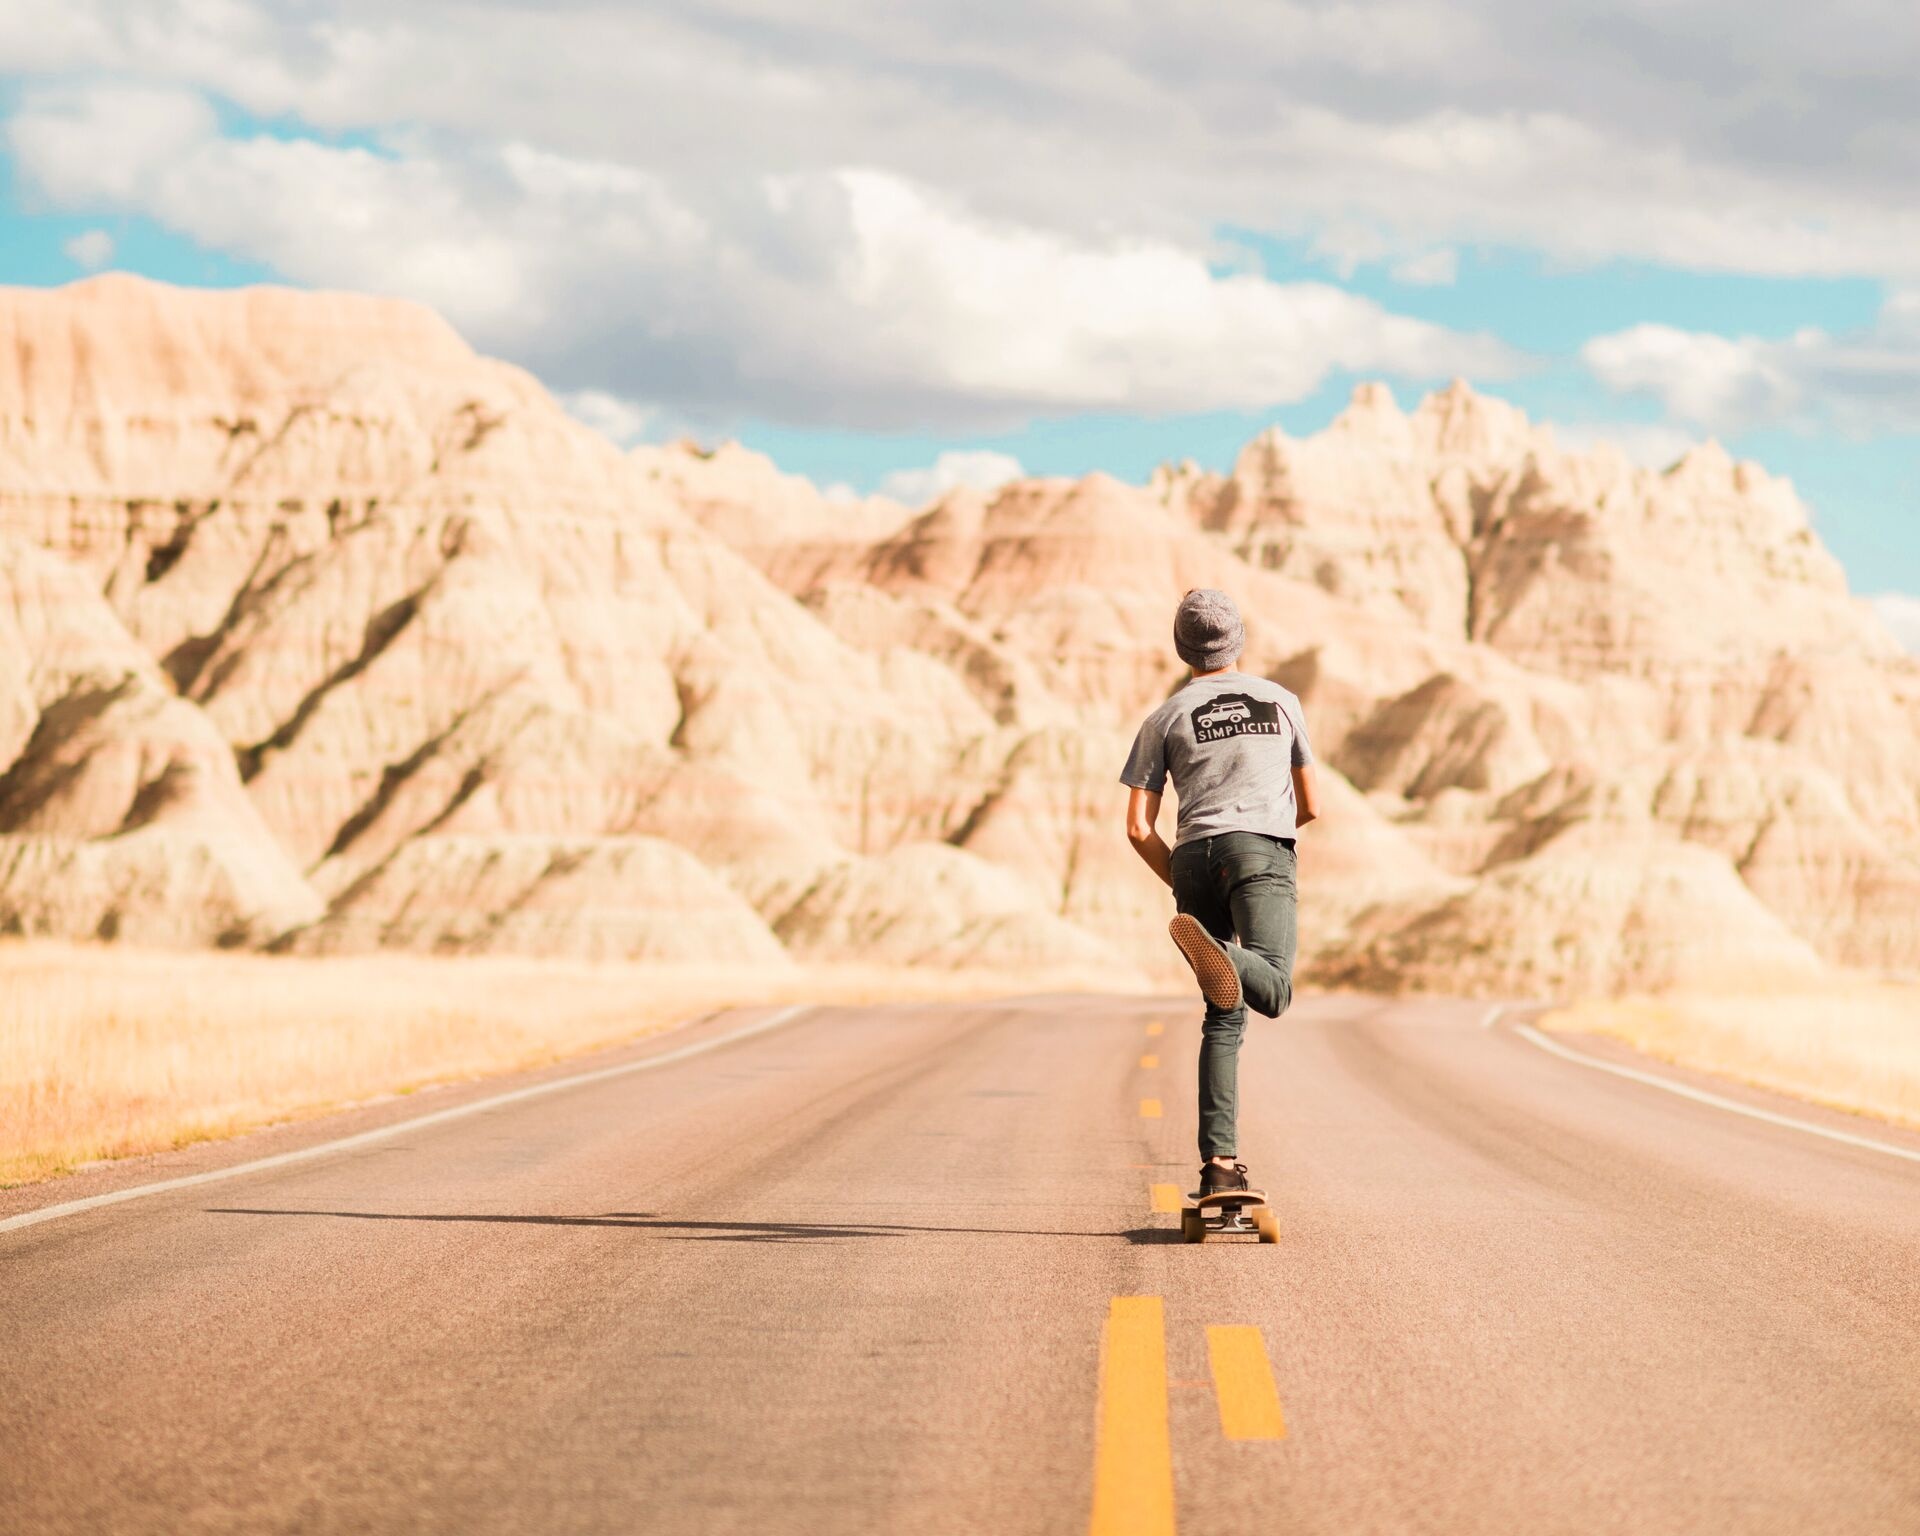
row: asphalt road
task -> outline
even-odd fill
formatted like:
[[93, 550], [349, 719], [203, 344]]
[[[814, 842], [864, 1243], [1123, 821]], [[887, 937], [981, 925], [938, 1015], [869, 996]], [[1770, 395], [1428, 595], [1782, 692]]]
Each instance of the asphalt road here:
[[[1283, 1241], [1183, 1245], [1153, 1186], [1192, 1187], [1193, 1007], [1078, 998], [993, 1005], [813, 1011], [746, 1040], [272, 1168], [0, 1232], [0, 1529], [10, 1533], [135, 1531], [808, 1532], [1900, 1532], [1920, 1531], [1920, 1162], [1814, 1137], [1554, 1057], [1472, 1005], [1319, 999], [1256, 1031], [1243, 1062], [1244, 1154], [1274, 1195]], [[1912, 1150], [1920, 1141], [1769, 1100], [1782, 1113]], [[634, 1054], [720, 1039], [748, 1014]]]

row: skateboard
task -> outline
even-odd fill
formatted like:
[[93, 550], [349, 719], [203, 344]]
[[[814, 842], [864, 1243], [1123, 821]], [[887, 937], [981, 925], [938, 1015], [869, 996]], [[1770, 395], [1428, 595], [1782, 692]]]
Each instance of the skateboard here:
[[1261, 1243], [1277, 1243], [1280, 1236], [1277, 1219], [1267, 1203], [1264, 1191], [1246, 1190], [1191, 1196], [1181, 1212], [1181, 1233], [1184, 1243], [1200, 1243], [1210, 1234], [1233, 1235], [1257, 1235]]

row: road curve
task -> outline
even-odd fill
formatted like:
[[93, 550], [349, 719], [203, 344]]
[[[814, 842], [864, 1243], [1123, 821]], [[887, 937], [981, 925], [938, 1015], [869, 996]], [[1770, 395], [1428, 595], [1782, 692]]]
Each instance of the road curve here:
[[[1244, 1154], [1273, 1193], [1283, 1241], [1182, 1245], [1153, 1188], [1190, 1188], [1195, 1009], [1185, 1004], [1075, 997], [974, 1005], [812, 1010], [750, 1039], [239, 1176], [0, 1232], [0, 1529], [15, 1533], [144, 1531], [1075, 1532], [1901, 1532], [1920, 1530], [1920, 1164], [1745, 1117], [1550, 1055], [1470, 1004], [1325, 997], [1255, 1031], [1243, 1060]], [[1911, 1149], [1920, 1141], [1853, 1122], [1862, 1135]]]

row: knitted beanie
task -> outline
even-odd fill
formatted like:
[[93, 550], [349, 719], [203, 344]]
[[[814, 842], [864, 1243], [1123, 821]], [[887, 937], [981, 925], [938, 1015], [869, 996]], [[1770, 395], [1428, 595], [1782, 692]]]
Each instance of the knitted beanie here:
[[1225, 592], [1215, 589], [1193, 589], [1183, 597], [1176, 611], [1174, 626], [1175, 649], [1182, 660], [1198, 672], [1214, 671], [1227, 667], [1243, 652], [1245, 635], [1242, 619], [1233, 601]]

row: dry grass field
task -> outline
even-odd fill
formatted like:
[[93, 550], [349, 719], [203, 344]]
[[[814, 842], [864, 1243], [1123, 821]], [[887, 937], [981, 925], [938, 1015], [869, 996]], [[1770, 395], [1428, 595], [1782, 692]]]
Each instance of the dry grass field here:
[[[1124, 990], [1127, 977], [975, 975], [834, 967], [763, 976], [681, 966], [601, 966], [555, 962], [386, 955], [325, 960], [17, 942], [0, 942], [0, 1186], [49, 1177], [97, 1160], [160, 1150], [439, 1084], [537, 1066], [649, 1034], [718, 1008], [805, 1002], [949, 999], [1051, 989]], [[1841, 977], [1830, 981], [1704, 986], [1665, 994], [1575, 1003], [1548, 1016], [1547, 1029], [1605, 1034], [1651, 1056], [1896, 1122], [1920, 1127], [1920, 985]]]
[[1893, 1122], [1920, 1127], [1920, 984], [1837, 976], [1829, 980], [1680, 990], [1660, 996], [1587, 1001], [1556, 1012], [1542, 1022], [1548, 1028], [1608, 1035], [1657, 1058]]
[[0, 942], [0, 1186], [48, 1177], [96, 1160], [154, 1151], [441, 1083], [536, 1066], [648, 1034], [720, 1007], [797, 1002], [953, 998], [1078, 985], [1114, 990], [1125, 978], [975, 976], [828, 967], [767, 977], [706, 967], [573, 965], [551, 962], [390, 955], [334, 959], [295, 959], [211, 952], [178, 953]]

